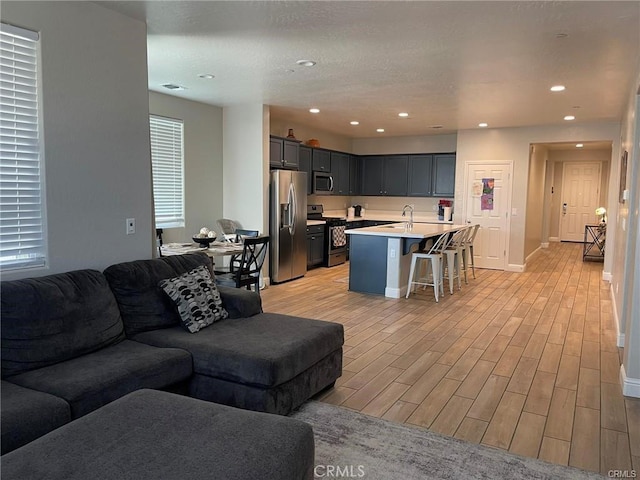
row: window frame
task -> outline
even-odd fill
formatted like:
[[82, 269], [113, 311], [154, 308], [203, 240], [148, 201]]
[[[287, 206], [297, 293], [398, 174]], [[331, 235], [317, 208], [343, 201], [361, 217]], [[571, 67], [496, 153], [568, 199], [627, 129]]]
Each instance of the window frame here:
[[[184, 120], [153, 114], [149, 114], [150, 130], [150, 141], [152, 172], [152, 190], [154, 206], [154, 221], [156, 229], [184, 228], [186, 223], [185, 188], [185, 163]], [[174, 173], [179, 172], [180, 178], [180, 213], [174, 203], [172, 215], [165, 215], [166, 218], [159, 218], [158, 211], [158, 204], [161, 203], [158, 196], [162, 194], [156, 183], [160, 181], [157, 177], [160, 166], [156, 164], [160, 159], [154, 160], [154, 149], [159, 148], [154, 139], [154, 129], [162, 126], [163, 123], [165, 128], [175, 128], [179, 126], [179, 141], [180, 145], [179, 160], [179, 168], [169, 166], [172, 160], [164, 159], [165, 164], [163, 168], [172, 168]], [[171, 190], [171, 185], [164, 185], [165, 190]], [[172, 195], [168, 193], [164, 193], [168, 198]], [[175, 151], [173, 154], [175, 164]], [[176, 183], [174, 180], [174, 189]]]
[[[50, 262], [47, 216], [46, 185], [45, 146], [43, 112], [42, 50], [41, 37], [39, 32], [20, 27], [4, 22], [0, 22], [0, 29], [3, 33], [31, 41], [34, 45], [35, 89], [36, 119], [34, 123], [36, 127], [37, 149], [32, 153], [37, 153], [38, 170], [39, 202], [40, 207], [39, 216], [39, 232], [41, 236], [39, 245], [35, 247], [36, 253], [32, 256], [22, 260], [2, 261], [2, 251], [0, 251], [0, 271], [8, 274], [28, 270], [48, 270]], [[6, 230], [0, 224], [0, 230]], [[0, 248], [2, 243], [0, 239]]]

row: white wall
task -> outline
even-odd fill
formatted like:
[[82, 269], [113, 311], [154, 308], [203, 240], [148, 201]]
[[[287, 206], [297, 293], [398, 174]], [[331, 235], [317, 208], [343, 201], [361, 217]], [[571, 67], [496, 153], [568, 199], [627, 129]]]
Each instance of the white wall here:
[[216, 107], [155, 92], [149, 92], [149, 113], [182, 120], [184, 125], [185, 187], [185, 228], [164, 229], [163, 238], [164, 242], [188, 242], [203, 226], [217, 230], [216, 220], [223, 217], [223, 171], [222, 108]]
[[387, 137], [357, 138], [352, 140], [352, 153], [362, 155], [372, 154], [433, 153], [444, 153], [455, 152], [457, 147], [457, 134], [448, 134], [446, 135], [404, 136], [398, 137]]
[[[508, 264], [524, 266], [525, 254], [525, 237], [526, 205], [528, 182], [528, 168], [530, 145], [537, 143], [592, 141], [613, 141], [613, 159], [617, 156], [619, 149], [619, 139], [620, 123], [598, 123], [569, 126], [562, 125], [496, 129], [463, 130], [458, 132], [457, 139], [456, 190], [455, 197], [458, 204], [462, 205], [465, 172], [467, 163], [471, 161], [485, 161], [508, 160], [513, 161], [514, 168], [512, 182], [513, 187], [512, 208], [516, 208], [519, 214], [510, 218], [510, 238], [508, 254]], [[608, 250], [605, 259], [605, 271], [610, 257]]]
[[315, 128], [312, 126], [295, 123], [287, 120], [271, 116], [270, 121], [270, 134], [276, 136], [287, 137], [289, 129], [293, 129], [295, 138], [305, 143], [310, 139], [315, 137], [320, 143], [320, 147], [328, 149], [351, 153], [352, 146], [350, 137], [339, 135]]
[[249, 104], [225, 107], [223, 112], [223, 216], [239, 222], [244, 228], [259, 230], [264, 233], [268, 233], [269, 165], [269, 108], [260, 104]]
[[[88, 2], [20, 2], [2, 1], [2, 21], [41, 32], [41, 67], [43, 83], [42, 99], [47, 228], [49, 263], [48, 268], [11, 273], [3, 272], [3, 279], [22, 278], [85, 268], [103, 269], [113, 263], [152, 257], [153, 241], [146, 52], [146, 24]], [[136, 218], [136, 235], [125, 235], [125, 219]]]
[[525, 259], [539, 248], [541, 247], [543, 230], [544, 197], [545, 189], [546, 164], [548, 157], [548, 149], [543, 146], [537, 145], [532, 147], [530, 156], [528, 180], [525, 232]]

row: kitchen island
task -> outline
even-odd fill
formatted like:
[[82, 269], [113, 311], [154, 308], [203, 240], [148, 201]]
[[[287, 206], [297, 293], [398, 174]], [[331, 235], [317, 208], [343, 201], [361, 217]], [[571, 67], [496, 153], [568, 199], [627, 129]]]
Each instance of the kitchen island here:
[[395, 223], [393, 224], [345, 230], [350, 237], [350, 247], [349, 290], [363, 293], [378, 294], [393, 298], [403, 297], [406, 293], [411, 260], [411, 253], [417, 249], [417, 244], [426, 239], [436, 237], [445, 232], [453, 232], [467, 227], [467, 225], [414, 223], [410, 229], [405, 223]]

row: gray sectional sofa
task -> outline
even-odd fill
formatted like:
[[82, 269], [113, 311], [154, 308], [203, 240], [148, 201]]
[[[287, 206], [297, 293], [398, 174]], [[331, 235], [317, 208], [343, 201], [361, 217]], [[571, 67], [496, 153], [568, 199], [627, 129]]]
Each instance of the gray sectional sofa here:
[[[98, 414], [104, 406], [141, 389], [165, 390], [244, 409], [285, 415], [315, 394], [332, 385], [341, 374], [343, 327], [339, 324], [263, 312], [259, 294], [241, 289], [219, 287], [223, 305], [230, 316], [194, 334], [181, 327], [176, 306], [158, 285], [161, 280], [178, 276], [204, 264], [213, 275], [211, 260], [202, 253], [115, 264], [102, 272], [86, 270], [16, 281], [2, 282], [1, 298], [2, 384], [2, 454], [9, 452], [63, 425], [57, 432], [73, 425], [79, 417]], [[176, 395], [164, 394], [170, 397], [160, 402], [178, 402]], [[212, 442], [221, 442], [212, 431]]]

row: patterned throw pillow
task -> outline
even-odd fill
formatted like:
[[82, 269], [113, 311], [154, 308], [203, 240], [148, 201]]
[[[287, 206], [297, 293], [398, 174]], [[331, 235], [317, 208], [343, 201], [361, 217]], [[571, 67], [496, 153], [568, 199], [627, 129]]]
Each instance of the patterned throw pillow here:
[[200, 266], [178, 277], [159, 281], [159, 286], [164, 290], [177, 306], [182, 322], [189, 332], [195, 333], [217, 321], [228, 318], [228, 313], [222, 306], [222, 301], [218, 290], [206, 266]]

